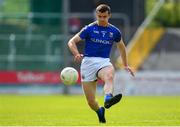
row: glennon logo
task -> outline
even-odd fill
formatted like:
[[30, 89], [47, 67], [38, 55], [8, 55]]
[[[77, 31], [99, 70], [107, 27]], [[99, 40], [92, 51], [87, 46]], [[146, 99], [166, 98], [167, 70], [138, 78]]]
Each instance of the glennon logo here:
[[109, 44], [111, 44], [110, 41], [104, 40], [93, 38], [91, 38], [91, 42], [92, 41], [96, 43]]

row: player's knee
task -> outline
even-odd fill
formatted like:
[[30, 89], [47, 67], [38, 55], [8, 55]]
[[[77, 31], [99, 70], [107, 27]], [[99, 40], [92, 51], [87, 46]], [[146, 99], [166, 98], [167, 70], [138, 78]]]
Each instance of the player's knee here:
[[104, 78], [108, 81], [113, 81], [113, 74], [107, 73], [106, 78]]

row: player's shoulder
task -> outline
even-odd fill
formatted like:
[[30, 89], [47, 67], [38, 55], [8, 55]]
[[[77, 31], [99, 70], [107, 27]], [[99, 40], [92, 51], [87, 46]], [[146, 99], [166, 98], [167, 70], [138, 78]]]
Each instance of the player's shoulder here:
[[95, 22], [93, 22], [87, 25], [89, 27], [93, 27], [97, 25], [97, 23]]
[[84, 30], [89, 30], [95, 26], [96, 24], [97, 23], [93, 22], [89, 24], [84, 26], [83, 29]]
[[120, 32], [121, 33], [120, 29], [114, 25], [109, 23], [109, 27], [114, 31], [116, 32]]

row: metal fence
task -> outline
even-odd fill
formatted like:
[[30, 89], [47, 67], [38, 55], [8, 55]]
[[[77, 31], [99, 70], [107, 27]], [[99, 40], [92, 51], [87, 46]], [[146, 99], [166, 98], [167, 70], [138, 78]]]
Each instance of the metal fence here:
[[[61, 66], [65, 66], [72, 62], [72, 57], [67, 47], [67, 42], [70, 37], [74, 34], [70, 30], [71, 24], [69, 24], [70, 19], [77, 18], [81, 23], [78, 27], [78, 31], [86, 24], [91, 22], [95, 19], [93, 13], [68, 13], [67, 15], [54, 13], [30, 13], [26, 14], [20, 13], [14, 13], [8, 14], [0, 13], [0, 27], [3, 29], [0, 29], [0, 69], [3, 70], [25, 70], [29, 69], [38, 70], [45, 70], [49, 68], [49, 70], [56, 70]], [[112, 22], [116, 23], [117, 26], [123, 28], [124, 33], [128, 33], [125, 35], [125, 39], [129, 38], [130, 29], [129, 18], [124, 14], [118, 13], [114, 13], [112, 17]], [[34, 18], [45, 19], [60, 19], [60, 23], [53, 25], [54, 24], [48, 25], [39, 25], [32, 22]], [[27, 63], [34, 64], [34, 67], [30, 68]], [[43, 63], [44, 67], [41, 69], [39, 68]], [[39, 66], [35, 65], [40, 61]], [[122, 23], [117, 22], [122, 20]], [[17, 67], [20, 66], [20, 68]]]

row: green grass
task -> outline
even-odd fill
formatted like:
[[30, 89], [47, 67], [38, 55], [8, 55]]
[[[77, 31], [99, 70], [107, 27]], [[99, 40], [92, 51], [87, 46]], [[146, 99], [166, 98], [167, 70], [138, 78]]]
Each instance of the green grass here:
[[[99, 124], [95, 113], [89, 109], [83, 96], [63, 96], [59, 95], [35, 96], [29, 96], [7, 95], [0, 95], [0, 125], [20, 125], [24, 126], [29, 125], [43, 125], [41, 126], [49, 125], [49, 126], [53, 125], [57, 126], [72, 125], [79, 125], [77, 126], [86, 125], [103, 125]], [[127, 97], [123, 97], [122, 101], [108, 110], [106, 110], [106, 115], [107, 123], [104, 125], [109, 125], [113, 126], [120, 125], [128, 126], [132, 125], [145, 126], [147, 125], [152, 126], [167, 125], [171, 126], [176, 125], [180, 125], [180, 96], [169, 96], [163, 97], [159, 96], [149, 97], [129, 96]], [[103, 104], [103, 97], [98, 97], [100, 104]]]

